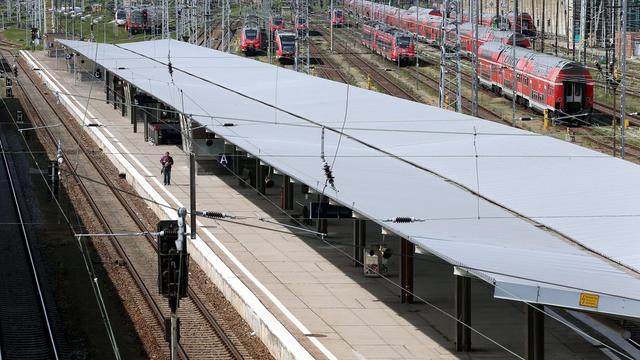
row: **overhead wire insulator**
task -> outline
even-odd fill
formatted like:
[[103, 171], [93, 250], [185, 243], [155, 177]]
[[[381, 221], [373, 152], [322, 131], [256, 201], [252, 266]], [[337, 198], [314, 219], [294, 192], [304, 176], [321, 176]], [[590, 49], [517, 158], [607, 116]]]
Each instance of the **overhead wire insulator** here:
[[235, 219], [234, 215], [223, 212], [209, 211], [196, 211], [196, 215], [209, 218], [216, 219]]
[[330, 165], [325, 161], [323, 161], [323, 170], [325, 174], [325, 176], [329, 185], [335, 190], [335, 179], [332, 173], [332, 171]]

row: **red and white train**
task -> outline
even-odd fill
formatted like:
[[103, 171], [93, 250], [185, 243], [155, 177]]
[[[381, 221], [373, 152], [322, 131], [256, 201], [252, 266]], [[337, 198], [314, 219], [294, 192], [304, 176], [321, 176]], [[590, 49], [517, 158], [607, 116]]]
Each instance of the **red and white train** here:
[[284, 30], [286, 26], [283, 17], [279, 15], [274, 15], [270, 17], [269, 22], [269, 30], [273, 33], [276, 31], [280, 30]]
[[390, 61], [405, 64], [412, 63], [416, 60], [415, 46], [412, 35], [397, 29], [379, 23], [371, 22], [364, 22], [361, 28], [362, 44], [366, 47]]
[[262, 41], [261, 30], [259, 26], [255, 23], [246, 23], [243, 27], [240, 38], [240, 46], [241, 50], [245, 55], [249, 55], [254, 54], [262, 50]]
[[330, 20], [332, 25], [337, 27], [341, 27], [345, 25], [346, 21], [345, 12], [341, 9], [333, 9], [333, 11], [330, 15]]
[[281, 62], [293, 60], [295, 55], [295, 50], [296, 34], [294, 31], [286, 30], [277, 30], [275, 33], [275, 38], [276, 58]]
[[570, 122], [578, 123], [586, 121], [593, 109], [594, 95], [594, 82], [588, 70], [580, 64], [569, 60], [517, 47], [515, 51], [516, 64], [514, 73], [513, 47], [495, 42], [487, 42], [480, 46], [478, 53], [480, 82], [482, 86], [492, 89], [496, 93], [512, 98], [515, 83], [516, 102], [541, 112], [546, 109], [555, 117]]
[[260, 18], [255, 14], [249, 14], [245, 17], [244, 24], [242, 30], [240, 34], [240, 48], [243, 53], [248, 56], [256, 53], [262, 51], [262, 30], [260, 26]]
[[[440, 10], [424, 8], [413, 6], [406, 10], [367, 0], [346, 0], [345, 5], [349, 11], [369, 19], [382, 22], [388, 25], [416, 35], [421, 40], [434, 44], [439, 44], [442, 39], [442, 14]], [[512, 44], [515, 35], [515, 45], [530, 48], [532, 43], [524, 34], [503, 30], [492, 25], [494, 23], [499, 24], [502, 20], [494, 22], [494, 17], [485, 16], [482, 20], [482, 24], [479, 28], [479, 44], [489, 41], [497, 41], [506, 44]], [[464, 22], [459, 25], [461, 41], [469, 51], [472, 37], [470, 22]], [[522, 30], [526, 27], [535, 29], [529, 15], [523, 13], [519, 18], [518, 28], [522, 25]], [[508, 22], [508, 17], [503, 19], [506, 25]]]

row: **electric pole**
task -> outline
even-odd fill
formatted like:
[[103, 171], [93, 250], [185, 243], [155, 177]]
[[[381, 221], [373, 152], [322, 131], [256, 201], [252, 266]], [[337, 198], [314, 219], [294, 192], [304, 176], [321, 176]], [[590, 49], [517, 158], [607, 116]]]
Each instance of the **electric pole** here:
[[621, 69], [620, 88], [620, 137], [621, 151], [620, 149], [621, 158], [624, 159], [625, 155], [625, 119], [626, 113], [625, 104], [626, 86], [625, 81], [627, 69], [626, 55], [627, 35], [627, 0], [622, 0], [621, 25], [621, 46], [620, 65]]
[[472, 59], [473, 74], [472, 85], [472, 116], [478, 116], [478, 82], [479, 78], [478, 67], [478, 39], [479, 31], [478, 27], [479, 17], [478, 0], [471, 0], [471, 10], [470, 14], [472, 25], [472, 48], [473, 52]]
[[[445, 108], [450, 107], [450, 101], [449, 92], [455, 97], [455, 110], [461, 113], [461, 79], [460, 56], [460, 40], [459, 25], [461, 21], [461, 16], [460, 9], [461, 3], [457, 0], [448, 0], [443, 3], [443, 8], [441, 42], [440, 77], [440, 97], [439, 101], [440, 107]], [[447, 45], [448, 33], [454, 32], [455, 41], [452, 50]], [[452, 22], [453, 27], [451, 29], [448, 19], [448, 14], [454, 10], [457, 18]], [[447, 69], [447, 62], [451, 58], [454, 62], [453, 66]], [[454, 79], [449, 80], [450, 76]]]

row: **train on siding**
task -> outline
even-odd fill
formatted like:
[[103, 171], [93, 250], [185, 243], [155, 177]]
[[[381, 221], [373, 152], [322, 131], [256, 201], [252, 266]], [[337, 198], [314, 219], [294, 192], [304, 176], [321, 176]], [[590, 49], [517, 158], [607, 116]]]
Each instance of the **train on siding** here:
[[126, 25], [127, 21], [127, 11], [123, 8], [118, 8], [115, 14], [115, 22], [117, 26], [122, 26]]
[[[406, 10], [391, 6], [372, 2], [368, 0], [347, 0], [344, 5], [352, 13], [370, 19], [378, 21], [413, 34], [420, 40], [433, 44], [439, 44], [442, 40], [442, 14], [441, 10], [421, 8], [413, 6]], [[498, 24], [509, 24], [509, 16], [497, 22], [487, 17], [487, 21], [482, 24], [496, 24], [496, 26], [479, 25], [479, 44], [490, 41], [497, 41], [507, 44], [514, 44], [522, 47], [531, 48], [531, 43], [528, 37], [520, 33], [508, 30], [503, 26], [499, 28]], [[460, 39], [463, 44], [463, 52], [468, 52], [471, 48], [471, 40], [473, 36], [471, 30], [471, 23], [465, 22], [459, 24]], [[529, 15], [517, 17], [523, 21], [518, 26], [531, 28], [533, 24]], [[453, 40], [450, 34], [446, 41], [450, 44]]]
[[345, 25], [346, 23], [346, 19], [345, 12], [341, 9], [333, 9], [333, 12], [330, 11], [330, 19], [331, 25], [337, 27], [341, 27]]
[[[529, 36], [535, 36], [536, 30], [530, 15], [523, 12], [515, 22], [513, 14], [498, 18], [494, 16], [483, 16], [482, 23], [478, 28], [479, 66], [480, 73], [479, 78], [481, 85], [492, 90], [497, 94], [512, 98], [515, 90], [516, 102], [539, 112], [548, 111], [553, 118], [567, 123], [582, 124], [590, 122], [594, 101], [594, 82], [587, 68], [578, 63], [550, 55], [537, 52], [529, 49], [532, 45]], [[442, 38], [442, 14], [439, 10], [414, 7], [405, 10], [383, 4], [374, 3], [368, 0], [346, 0], [345, 6], [352, 13], [358, 16], [375, 20], [404, 31], [414, 37], [432, 45], [440, 45]], [[459, 24], [460, 42], [460, 50], [463, 55], [471, 56], [474, 36], [470, 22], [463, 22]], [[363, 28], [363, 38], [370, 38], [371, 24], [366, 22]], [[445, 46], [453, 46], [455, 39], [452, 32], [448, 31]], [[516, 69], [514, 74], [513, 46], [516, 45]], [[369, 48], [374, 45], [363, 39], [363, 44]]]
[[272, 34], [276, 31], [281, 30], [285, 30], [286, 26], [285, 22], [282, 16], [278, 15], [272, 15], [269, 20], [269, 29]]
[[154, 31], [160, 30], [162, 25], [162, 12], [160, 7], [154, 6], [144, 6], [146, 7], [131, 8], [127, 15], [126, 25], [126, 30], [132, 34], [143, 33], [151, 33]]
[[[539, 112], [549, 111], [554, 118], [570, 123], [579, 124], [588, 123], [593, 108], [594, 98], [594, 82], [588, 70], [580, 64], [572, 61], [522, 48], [494, 42], [488, 42], [481, 45], [478, 52], [480, 84], [496, 93], [512, 98], [515, 90], [516, 102]], [[514, 72], [514, 49], [515, 51], [515, 75]]]
[[286, 30], [276, 30], [274, 38], [275, 38], [276, 58], [281, 62], [292, 61], [295, 56], [295, 50], [296, 34], [294, 31]]
[[260, 26], [260, 20], [258, 16], [253, 14], [250, 14], [245, 17], [244, 25], [240, 34], [240, 48], [243, 53], [248, 56], [255, 54], [262, 50], [262, 30]]
[[370, 50], [388, 60], [399, 64], [406, 64], [413, 63], [416, 58], [414, 39], [412, 35], [401, 30], [378, 23], [369, 21], [362, 24], [361, 29], [361, 43]]

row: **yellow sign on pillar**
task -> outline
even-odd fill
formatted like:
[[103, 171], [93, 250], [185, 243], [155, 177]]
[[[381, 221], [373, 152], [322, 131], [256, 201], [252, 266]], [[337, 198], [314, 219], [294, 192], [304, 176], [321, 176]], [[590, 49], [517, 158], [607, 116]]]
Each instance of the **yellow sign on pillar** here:
[[580, 293], [580, 300], [579, 302], [580, 306], [588, 307], [593, 308], [597, 308], [599, 304], [599, 295], [590, 293]]
[[549, 113], [548, 109], [544, 109], [544, 114], [543, 127], [546, 131], [549, 127]]

